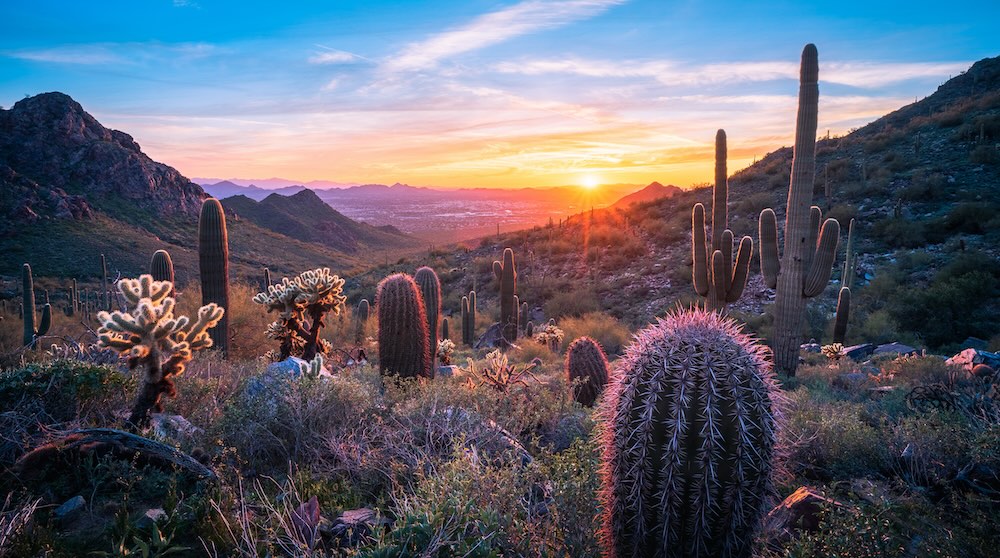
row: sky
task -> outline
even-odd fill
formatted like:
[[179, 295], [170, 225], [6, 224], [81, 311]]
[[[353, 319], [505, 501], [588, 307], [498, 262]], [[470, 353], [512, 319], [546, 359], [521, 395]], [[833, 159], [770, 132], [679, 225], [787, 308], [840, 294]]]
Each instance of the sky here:
[[648, 0], [384, 1], [291, 2], [184, 0], [101, 1], [3, 0], [0, 6], [0, 103], [5, 109], [26, 95], [58, 90], [70, 95], [106, 126], [130, 133], [147, 154], [190, 177], [261, 178], [439, 186], [538, 187], [572, 184], [661, 182], [684, 186], [711, 181], [715, 130], [725, 128], [729, 139], [729, 170], [736, 170], [793, 140], [799, 55], [806, 42], [817, 44], [820, 60], [820, 134], [840, 135], [926, 95], [979, 59], [1000, 55], [1000, 1], [728, 2]]

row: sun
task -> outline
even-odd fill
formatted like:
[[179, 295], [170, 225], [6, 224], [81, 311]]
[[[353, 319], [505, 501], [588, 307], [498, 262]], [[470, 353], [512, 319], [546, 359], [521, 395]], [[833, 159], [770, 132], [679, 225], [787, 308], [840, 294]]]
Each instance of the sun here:
[[587, 174], [589, 175], [583, 175], [580, 179], [580, 186], [587, 190], [594, 190], [599, 186], [600, 182], [597, 176]]

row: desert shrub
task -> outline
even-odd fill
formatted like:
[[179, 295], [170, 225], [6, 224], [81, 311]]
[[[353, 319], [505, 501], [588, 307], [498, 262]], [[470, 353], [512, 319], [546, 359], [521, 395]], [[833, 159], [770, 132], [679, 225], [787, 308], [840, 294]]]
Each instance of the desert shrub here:
[[865, 421], [866, 411], [861, 404], [846, 402], [819, 402], [811, 399], [809, 389], [800, 388], [788, 394], [791, 404], [787, 417], [785, 436], [790, 440], [789, 465], [810, 479], [848, 478], [878, 475], [889, 469], [890, 460], [880, 426], [874, 426]]
[[957, 371], [953, 368], [945, 364], [945, 360], [938, 356], [903, 356], [881, 363], [881, 374], [888, 378], [892, 378], [892, 383], [896, 385], [905, 385], [909, 386], [924, 385], [934, 383], [949, 383], [956, 377]]
[[785, 548], [783, 556], [790, 558], [809, 558], [817, 556], [848, 556], [852, 558], [866, 558], [901, 557], [906, 555], [906, 541], [894, 531], [885, 503], [860, 509], [828, 505], [820, 513], [820, 524], [818, 530], [801, 532], [799, 537]]
[[600, 305], [593, 290], [588, 287], [583, 287], [572, 290], [564, 290], [556, 293], [544, 305], [546, 315], [558, 319], [567, 316], [579, 316], [591, 312], [600, 311]]
[[756, 192], [740, 199], [736, 203], [733, 209], [733, 213], [742, 214], [757, 217], [763, 209], [770, 207], [775, 203], [773, 197], [770, 193], [764, 192]]
[[576, 318], [568, 318], [561, 320], [559, 325], [565, 331], [565, 337], [563, 343], [563, 350], [576, 339], [584, 336], [591, 337], [599, 343], [607, 355], [611, 356], [621, 354], [623, 347], [629, 342], [631, 335], [630, 330], [618, 320], [602, 312], [591, 312]]
[[1000, 228], [1000, 221], [996, 216], [1000, 208], [997, 204], [985, 202], [976, 202], [974, 203], [960, 203], [955, 205], [944, 217], [941, 222], [943, 232], [974, 234], [984, 234], [992, 228]]
[[827, 211], [823, 217], [836, 219], [839, 223], [842, 231], [847, 231], [850, 223], [850, 220], [857, 217], [858, 212], [857, 207], [849, 204], [835, 204]]
[[900, 326], [892, 316], [887, 309], [880, 309], [869, 313], [861, 321], [856, 334], [857, 338], [866, 342], [878, 344], [887, 343], [900, 340]]
[[[963, 417], [956, 414], [932, 412], [902, 418], [892, 432], [891, 447], [895, 455], [901, 456], [896, 463], [898, 475], [912, 486], [928, 487], [950, 483], [972, 459], [973, 448], [979, 438], [980, 432]], [[983, 465], [996, 467], [1000, 465], [994, 452], [992, 462], [986, 461]]]
[[888, 217], [877, 220], [872, 227], [874, 237], [892, 248], [915, 248], [924, 246], [927, 242], [924, 222], [920, 221]]

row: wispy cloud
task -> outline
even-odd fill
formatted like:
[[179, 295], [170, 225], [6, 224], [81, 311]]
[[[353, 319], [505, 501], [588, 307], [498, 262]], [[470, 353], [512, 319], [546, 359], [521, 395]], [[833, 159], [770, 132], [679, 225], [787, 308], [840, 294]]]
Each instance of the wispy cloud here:
[[100, 65], [141, 63], [153, 60], [192, 60], [207, 57], [215, 51], [215, 46], [207, 43], [186, 43], [168, 44], [155, 42], [145, 43], [106, 43], [71, 45], [64, 45], [41, 49], [25, 49], [0, 51], [0, 56], [43, 63], [74, 65]]
[[83, 65], [93, 65], [108, 64], [125, 61], [119, 55], [106, 46], [100, 45], [79, 45], [75, 46], [57, 47], [42, 49], [8, 51], [2, 52], [2, 56], [35, 62], [60, 64]]
[[308, 63], [313, 64], [322, 65], [355, 63], [363, 60], [363, 58], [355, 54], [349, 52], [338, 50], [330, 50], [318, 53], [308, 58]]
[[584, 18], [592, 17], [617, 4], [621, 4], [624, 0], [562, 0], [554, 1], [528, 0], [504, 9], [482, 15], [466, 25], [440, 33], [424, 40], [407, 45], [399, 54], [386, 61], [384, 68], [389, 71], [403, 71], [420, 70], [434, 67], [440, 60], [500, 43], [512, 38], [537, 31], [562, 26]]
[[[494, 70], [501, 73], [526, 75], [567, 74], [597, 78], [649, 78], [668, 86], [687, 86], [761, 82], [783, 79], [798, 79], [798, 62], [758, 61], [706, 64], [698, 66], [684, 65], [670, 60], [632, 61], [593, 60], [577, 58], [560, 59], [530, 59], [503, 62], [494, 66]], [[863, 88], [874, 88], [913, 79], [947, 77], [968, 68], [968, 62], [923, 63], [867, 62], [847, 62], [824, 62], [820, 76], [821, 81]]]

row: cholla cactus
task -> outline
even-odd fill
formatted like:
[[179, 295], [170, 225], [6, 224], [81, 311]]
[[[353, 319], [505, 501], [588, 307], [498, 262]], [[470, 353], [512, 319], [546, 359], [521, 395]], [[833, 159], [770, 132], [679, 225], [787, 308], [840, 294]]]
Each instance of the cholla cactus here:
[[442, 339], [437, 345], [436, 354], [442, 365], [447, 366], [451, 364], [451, 358], [455, 348], [455, 344], [449, 339]]
[[619, 374], [609, 383], [604, 412], [607, 428], [603, 444], [603, 537], [608, 558], [645, 556], [674, 557], [751, 557], [754, 537], [766, 508], [775, 439], [775, 418], [772, 403], [778, 393], [766, 356], [766, 349], [741, 332], [735, 322], [715, 312], [698, 310], [675, 312], [637, 334], [618, 366]]
[[832, 344], [823, 346], [821, 349], [822, 354], [831, 360], [838, 361], [845, 356], [844, 346], [840, 343], [834, 343]]
[[308, 362], [299, 363], [301, 377], [310, 378], [316, 378], [320, 376], [323, 371], [324, 365], [324, 360], [323, 356], [318, 354], [315, 358]]
[[534, 335], [534, 340], [540, 344], [546, 345], [552, 352], [558, 352], [559, 347], [564, 338], [564, 331], [551, 322], [537, 329]]
[[269, 286], [267, 293], [259, 293], [253, 298], [253, 302], [264, 305], [268, 311], [278, 311], [278, 319], [269, 326], [265, 335], [280, 342], [279, 358], [283, 360], [291, 356], [300, 356], [305, 360], [312, 360], [319, 354], [326, 354], [330, 349], [329, 343], [319, 338], [320, 329], [325, 325], [324, 318], [329, 313], [339, 314], [346, 297], [342, 295], [344, 280], [331, 273], [328, 267], [303, 272], [293, 279], [283, 278], [281, 283]]
[[98, 346], [118, 351], [121, 356], [127, 357], [130, 368], [145, 366], [145, 375], [129, 420], [138, 429], [148, 425], [151, 411], [162, 411], [162, 395], [176, 396], [174, 378], [183, 373], [186, 363], [192, 359], [193, 352], [211, 347], [213, 342], [207, 331], [220, 321], [225, 310], [213, 303], [200, 307], [197, 319], [174, 315], [175, 300], [168, 296], [174, 285], [170, 282], [153, 280], [151, 275], [145, 274], [136, 279], [123, 279], [118, 282], [118, 288], [132, 310], [131, 314], [123, 312], [99, 312], [97, 317], [101, 325], [98, 331]]

